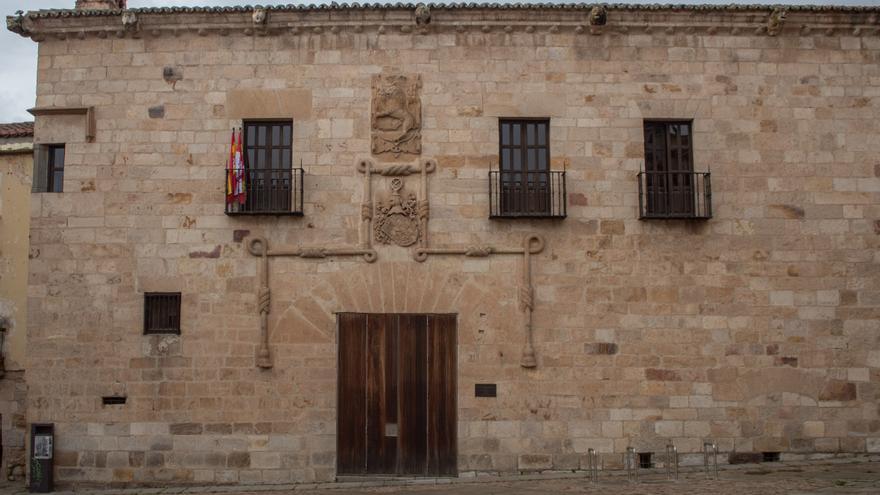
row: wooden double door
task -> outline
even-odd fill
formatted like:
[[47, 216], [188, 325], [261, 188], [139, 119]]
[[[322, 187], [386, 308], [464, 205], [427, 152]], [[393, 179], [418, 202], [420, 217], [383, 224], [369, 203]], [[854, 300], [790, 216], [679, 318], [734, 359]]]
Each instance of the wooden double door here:
[[342, 475], [382, 474], [391, 475], [440, 476], [457, 475], [456, 380], [456, 315], [445, 315], [339, 313], [338, 318], [338, 377], [337, 472]]

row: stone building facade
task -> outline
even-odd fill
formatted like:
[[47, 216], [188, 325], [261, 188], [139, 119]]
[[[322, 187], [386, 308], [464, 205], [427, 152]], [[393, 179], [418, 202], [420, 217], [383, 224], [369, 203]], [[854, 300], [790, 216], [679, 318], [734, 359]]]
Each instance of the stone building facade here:
[[[880, 263], [880, 139], [880, 41], [877, 8], [561, 6], [502, 7], [421, 5], [44, 11], [7, 18], [8, 28], [40, 43], [35, 141], [39, 147], [64, 144], [62, 192], [31, 195], [27, 421], [55, 423], [57, 479], [64, 482], [173, 483], [262, 483], [321, 480], [367, 471], [391, 474], [427, 456], [427, 474], [580, 469], [590, 448], [598, 450], [607, 466], [620, 466], [627, 447], [656, 454], [672, 441], [687, 458], [713, 440], [725, 455], [880, 452]], [[405, 445], [408, 397], [420, 406], [427, 387], [428, 444]], [[244, 127], [245, 169], [229, 173], [230, 129]], [[351, 435], [391, 410], [402, 415], [378, 422], [377, 439]], [[235, 200], [237, 180], [251, 199]], [[418, 351], [397, 353], [411, 337]], [[373, 404], [389, 393], [398, 405]], [[261, 152], [274, 166], [257, 165]], [[289, 171], [270, 178], [267, 168]]]
[[26, 390], [24, 379], [26, 360], [28, 256], [29, 217], [33, 144], [33, 122], [0, 124], [0, 444], [2, 448], [0, 459], [0, 479], [21, 479], [24, 474], [24, 457]]

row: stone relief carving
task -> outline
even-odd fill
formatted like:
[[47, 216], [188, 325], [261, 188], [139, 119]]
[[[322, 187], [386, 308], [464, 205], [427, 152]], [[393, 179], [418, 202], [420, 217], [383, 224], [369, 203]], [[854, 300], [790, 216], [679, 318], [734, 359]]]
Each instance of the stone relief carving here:
[[[379, 233], [379, 219], [376, 223], [376, 240], [385, 243], [393, 242], [402, 246], [408, 246], [418, 242], [420, 247], [427, 247], [427, 224], [430, 212], [427, 193], [428, 175], [436, 170], [438, 164], [432, 159], [421, 159], [416, 165], [406, 164], [394, 164], [383, 166], [376, 166], [372, 160], [364, 159], [357, 164], [357, 170], [364, 175], [364, 190], [361, 208], [362, 213], [361, 246], [370, 246], [371, 230], [374, 214], [372, 184], [372, 175], [397, 178], [416, 174], [420, 174], [420, 201], [412, 194], [405, 198], [398, 192], [399, 198], [394, 199], [395, 183], [392, 179], [392, 197], [386, 202], [380, 202], [375, 209], [376, 216], [382, 218], [383, 231], [390, 232], [405, 222], [398, 217], [389, 224], [387, 217], [392, 210], [392, 199], [400, 206], [394, 209], [395, 216], [402, 214], [411, 220], [415, 217], [416, 221], [408, 223], [415, 225], [415, 234], [410, 230], [412, 225], [406, 225], [407, 235], [394, 234], [409, 243], [401, 244], [384, 233]], [[403, 187], [402, 179], [394, 179], [400, 181], [398, 191]], [[409, 242], [413, 235], [416, 239]]]
[[395, 177], [391, 182], [391, 193], [389, 198], [377, 202], [376, 206], [374, 230], [376, 241], [383, 244], [396, 244], [402, 247], [407, 247], [413, 245], [419, 240], [420, 235], [418, 212], [418, 202], [414, 193], [407, 193], [403, 191], [404, 185], [402, 179]]
[[421, 81], [420, 76], [388, 75], [374, 75], [372, 82], [372, 115], [371, 119], [372, 141], [371, 146], [373, 155], [388, 156], [396, 159], [402, 155], [415, 156], [421, 154], [421, 106], [420, 97]]
[[431, 15], [430, 8], [423, 3], [417, 5], [415, 12], [415, 19], [418, 26], [425, 26], [429, 24], [431, 20]]
[[10, 31], [23, 36], [28, 36], [29, 32], [24, 25], [24, 12], [21, 10], [17, 10], [14, 17], [9, 15], [6, 19], [7, 29]]
[[268, 17], [268, 13], [266, 9], [258, 7], [254, 9], [252, 16], [252, 21], [255, 26], [261, 26], [266, 24]]
[[127, 10], [122, 13], [121, 19], [124, 29], [128, 31], [137, 31], [139, 28], [139, 21], [136, 13], [129, 10]]
[[602, 5], [592, 7], [589, 17], [589, 22], [591, 26], [602, 26], [606, 24], [607, 20], [607, 9]]
[[776, 36], [781, 32], [783, 23], [785, 19], [786, 15], [786, 10], [781, 8], [774, 8], [770, 15], [768, 19], [767, 30], [768, 35], [772, 36]]

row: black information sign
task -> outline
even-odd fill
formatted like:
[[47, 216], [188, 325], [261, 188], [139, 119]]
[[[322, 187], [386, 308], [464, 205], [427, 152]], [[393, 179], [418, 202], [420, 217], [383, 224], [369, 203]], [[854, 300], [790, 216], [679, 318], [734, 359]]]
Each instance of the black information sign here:
[[475, 397], [497, 397], [497, 384], [475, 384]]

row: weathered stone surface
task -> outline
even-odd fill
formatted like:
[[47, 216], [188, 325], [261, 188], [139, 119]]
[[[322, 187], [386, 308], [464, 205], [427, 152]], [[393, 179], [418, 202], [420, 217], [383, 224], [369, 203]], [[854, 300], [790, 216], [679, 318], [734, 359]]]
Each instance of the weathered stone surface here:
[[618, 345], [615, 343], [588, 343], [584, 345], [584, 351], [586, 354], [603, 355], [613, 355], [618, 353]]
[[550, 469], [553, 467], [552, 456], [548, 455], [520, 455], [518, 458], [518, 469], [522, 471], [537, 471]]
[[203, 425], [198, 423], [178, 423], [176, 424], [171, 424], [169, 429], [172, 435], [198, 435], [202, 433], [203, 429]]
[[825, 384], [819, 395], [819, 400], [828, 401], [849, 401], [856, 400], [857, 396], [857, 389], [855, 383], [833, 380]]

